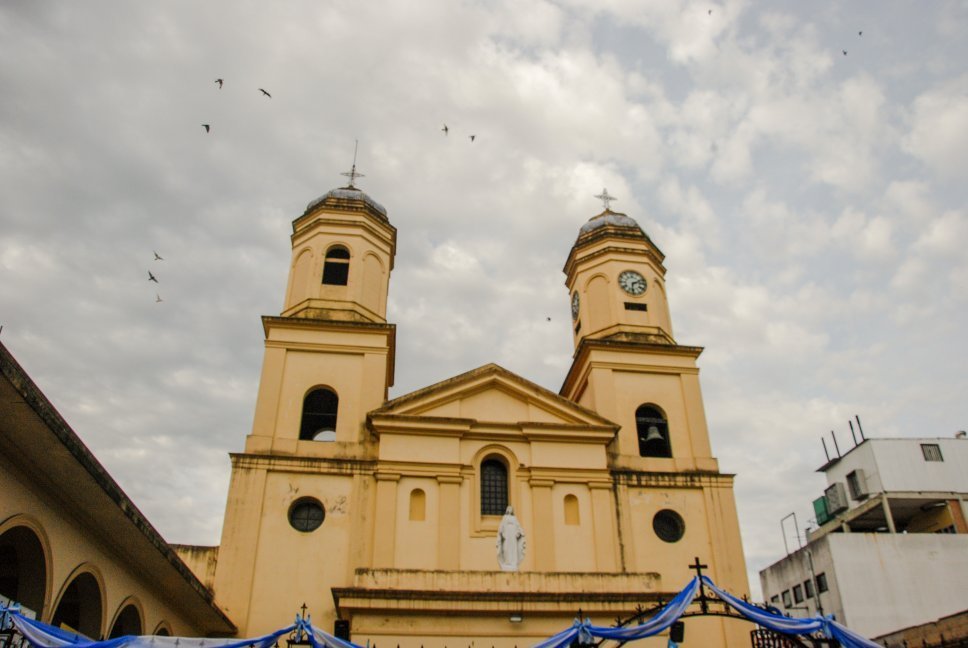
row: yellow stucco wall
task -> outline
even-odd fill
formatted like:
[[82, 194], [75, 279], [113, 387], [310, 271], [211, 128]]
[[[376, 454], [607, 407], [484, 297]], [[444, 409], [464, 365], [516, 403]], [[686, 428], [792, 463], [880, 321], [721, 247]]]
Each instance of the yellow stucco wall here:
[[[580, 239], [566, 264], [567, 285], [581, 297], [575, 361], [559, 396], [492, 364], [384, 403], [393, 350], [389, 331], [342, 325], [324, 313], [316, 326], [284, 317], [267, 319], [266, 354], [253, 428], [244, 455], [235, 455], [215, 583], [217, 600], [247, 636], [284, 626], [304, 601], [317, 625], [330, 630], [338, 614], [351, 622], [354, 642], [406, 647], [526, 646], [569, 626], [578, 606], [604, 623], [682, 588], [693, 574], [687, 567], [698, 555], [718, 584], [741, 596], [748, 591], [730, 475], [721, 475], [711, 453], [696, 364], [700, 349], [675, 345], [665, 290], [661, 252], [647, 239], [622, 238], [619, 245], [606, 237]], [[374, 268], [391, 269], [393, 251], [362, 216], [325, 207], [323, 217], [298, 218], [287, 308], [297, 314], [300, 295], [318, 282], [325, 246], [344, 243], [358, 260], [364, 240]], [[527, 549], [518, 573], [499, 572], [494, 541], [501, 516], [481, 515], [480, 465], [496, 456], [507, 468], [508, 500], [526, 533]], [[325, 385], [340, 395], [336, 442], [297, 441], [302, 401], [309, 388]], [[335, 311], [368, 311], [385, 302], [388, 273], [370, 282], [352, 270], [347, 289], [316, 295]], [[640, 457], [634, 416], [640, 404], [653, 404], [667, 416], [673, 458]], [[721, 646], [748, 643], [749, 626], [715, 619], [692, 619], [687, 630], [690, 645]], [[292, 504], [302, 497], [315, 497], [327, 510], [323, 525], [307, 534], [293, 529], [286, 516]], [[678, 542], [661, 541], [652, 526], [655, 514], [668, 508], [681, 516], [686, 531]], [[651, 286], [635, 298], [616, 292], [616, 275], [631, 267], [642, 273]], [[647, 304], [647, 311], [626, 308], [626, 303]], [[522, 623], [509, 622], [510, 613], [523, 613]], [[641, 645], [665, 645], [662, 637]]]
[[35, 477], [23, 472], [5, 457], [0, 457], [0, 535], [18, 527], [27, 527], [37, 536], [44, 549], [46, 568], [45, 600], [42, 610], [35, 610], [42, 621], [50, 622], [66, 589], [77, 576], [89, 572], [98, 583], [101, 591], [101, 617], [98, 623], [101, 634], [106, 636], [120, 611], [130, 603], [139, 610], [144, 634], [151, 634], [161, 627], [169, 629], [171, 633], [191, 636], [204, 635], [207, 631], [194, 623], [176, 608], [151, 574], [141, 571], [138, 565], [118, 554], [115, 543], [100, 530], [84, 523], [84, 511], [66, 509], [53, 497], [38, 489]]

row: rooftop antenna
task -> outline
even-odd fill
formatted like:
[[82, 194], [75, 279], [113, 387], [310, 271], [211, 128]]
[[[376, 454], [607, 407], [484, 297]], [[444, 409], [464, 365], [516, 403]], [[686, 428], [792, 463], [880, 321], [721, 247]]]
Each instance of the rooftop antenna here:
[[358, 178], [365, 177], [364, 174], [356, 172], [356, 163], [358, 147], [358, 140], [355, 140], [353, 164], [350, 172], [344, 172], [340, 174], [351, 179], [347, 188], [355, 189], [355, 179]]
[[849, 424], [852, 437], [855, 447], [858, 445], [857, 438], [855, 434], [853, 423], [853, 422], [849, 420], [848, 423]]
[[831, 459], [826, 445], [825, 440], [822, 436], [821, 439], [823, 447], [827, 462], [829, 463]]
[[787, 555], [791, 554], [790, 553], [787, 541], [785, 526], [785, 521], [792, 517], [794, 525], [796, 537], [797, 537], [799, 548], [802, 548], [802, 541], [801, 541], [799, 528], [795, 512], [792, 512], [781, 519], [781, 532], [783, 536], [784, 544]]
[[839, 446], [836, 439], [835, 432], [832, 430], [831, 432], [834, 445], [838, 458], [842, 456], [839, 449]]
[[855, 415], [855, 417], [860, 435], [862, 441], [866, 441], [861, 425], [861, 422], [858, 415]]

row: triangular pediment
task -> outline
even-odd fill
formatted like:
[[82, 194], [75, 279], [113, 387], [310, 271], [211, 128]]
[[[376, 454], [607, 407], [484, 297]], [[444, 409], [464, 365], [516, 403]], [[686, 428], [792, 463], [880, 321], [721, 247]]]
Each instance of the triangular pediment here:
[[369, 413], [371, 417], [384, 416], [424, 417], [439, 419], [463, 419], [483, 423], [504, 423], [517, 424], [526, 423], [551, 426], [616, 427], [615, 424], [594, 412], [492, 363], [391, 400], [382, 407]]

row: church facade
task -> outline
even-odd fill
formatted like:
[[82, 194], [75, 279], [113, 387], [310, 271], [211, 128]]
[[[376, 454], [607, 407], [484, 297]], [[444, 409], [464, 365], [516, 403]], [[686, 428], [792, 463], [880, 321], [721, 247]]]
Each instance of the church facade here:
[[[397, 330], [385, 317], [397, 236], [384, 208], [351, 184], [314, 200], [293, 224], [291, 268], [282, 313], [264, 318], [265, 353], [252, 430], [243, 452], [231, 455], [232, 473], [218, 558], [199, 552], [181, 554], [214, 588], [217, 603], [239, 628], [239, 636], [253, 636], [282, 627], [305, 602], [315, 624], [361, 643], [403, 647], [528, 646], [569, 626], [579, 610], [603, 625], [678, 592], [693, 575], [688, 566], [698, 556], [715, 582], [739, 596], [749, 592], [730, 475], [721, 473], [711, 452], [696, 363], [702, 349], [676, 343], [666, 293], [663, 254], [633, 219], [607, 209], [583, 225], [563, 267], [573, 316], [575, 359], [557, 394], [492, 363], [389, 401]], [[686, 624], [689, 641], [705, 646], [748, 645], [749, 626], [730, 619], [696, 618]], [[508, 513], [521, 531], [498, 535]], [[666, 645], [658, 636], [643, 645]]]

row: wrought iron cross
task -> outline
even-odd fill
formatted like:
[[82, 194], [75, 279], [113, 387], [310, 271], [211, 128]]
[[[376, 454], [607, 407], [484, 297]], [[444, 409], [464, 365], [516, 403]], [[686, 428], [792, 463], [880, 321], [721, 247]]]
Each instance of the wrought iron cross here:
[[699, 579], [700, 587], [700, 607], [703, 613], [708, 613], [708, 600], [702, 579], [702, 568], [708, 568], [708, 565], [700, 563], [699, 556], [695, 557], [694, 563], [689, 566], [689, 568], [695, 570]]
[[355, 188], [354, 184], [356, 178], [366, 177], [361, 173], [356, 172], [356, 162], [358, 146], [358, 140], [355, 140], [354, 157], [352, 166], [351, 171], [341, 173], [341, 175], [345, 176], [350, 178], [349, 188]]
[[610, 206], [609, 205], [610, 201], [618, 200], [616, 198], [608, 194], [607, 189], [603, 188], [603, 190], [601, 194], [594, 196], [595, 197], [602, 200], [606, 211], [608, 211]]

